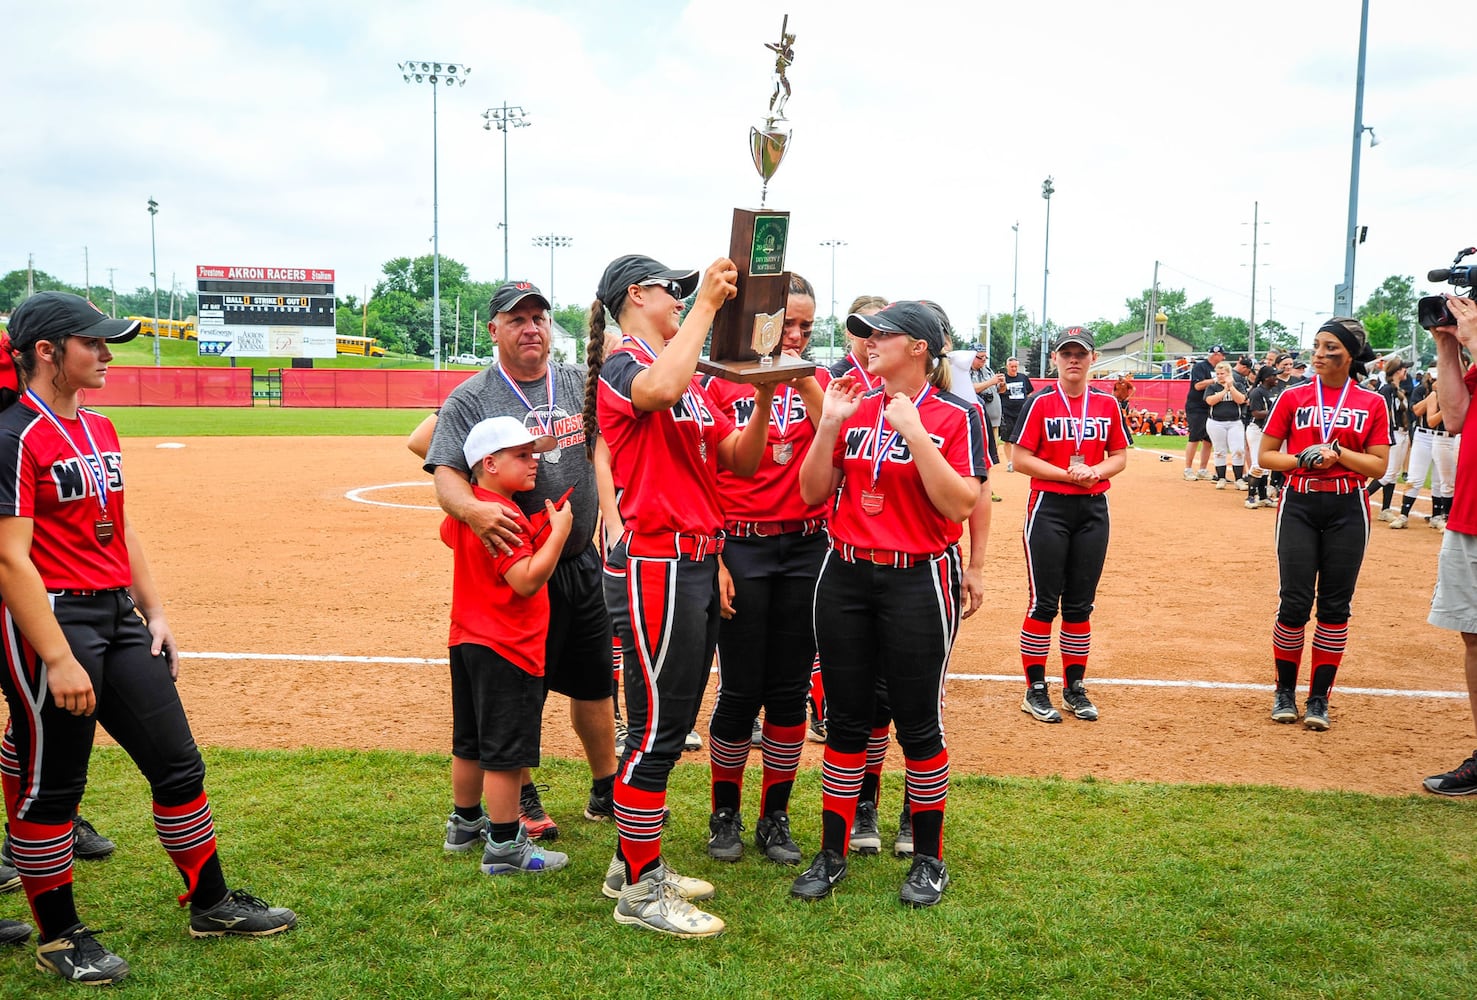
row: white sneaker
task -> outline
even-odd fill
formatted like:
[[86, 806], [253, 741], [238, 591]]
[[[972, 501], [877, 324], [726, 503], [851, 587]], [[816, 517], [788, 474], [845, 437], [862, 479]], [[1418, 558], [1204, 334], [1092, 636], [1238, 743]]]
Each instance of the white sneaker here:
[[[712, 882], [705, 882], [699, 878], [689, 878], [685, 875], [678, 875], [667, 863], [667, 858], [659, 858], [657, 862], [667, 874], [667, 881], [676, 887], [682, 898], [696, 902], [706, 899], [711, 899], [718, 890], [714, 889]], [[605, 881], [600, 884], [600, 894], [607, 899], [620, 899], [622, 889], [626, 888], [626, 863], [622, 861], [619, 854], [611, 854], [610, 864], [605, 870]]]
[[1247, 499], [1244, 503], [1244, 507], [1247, 509], [1259, 509], [1262, 503], [1257, 499], [1252, 499]]
[[1235, 480], [1235, 489], [1242, 492], [1247, 492], [1249, 488], [1249, 483], [1243, 478]]
[[1404, 515], [1397, 515], [1394, 519], [1390, 521], [1389, 526], [1392, 529], [1403, 529], [1407, 528], [1408, 522], [1408, 517]]
[[1396, 510], [1387, 507], [1381, 510], [1376, 519], [1383, 522], [1393, 522], [1398, 515]]
[[659, 865], [635, 883], [626, 886], [620, 891], [613, 915], [615, 922], [639, 927], [674, 936], [689, 938], [706, 938], [721, 934], [727, 928], [721, 919], [692, 905], [669, 879], [663, 867]]
[[1220, 478], [1215, 481], [1215, 488], [1218, 490], [1223, 490], [1227, 489], [1228, 483], [1228, 479]]
[[1447, 519], [1445, 515], [1435, 515], [1428, 519], [1428, 525], [1432, 528], [1438, 530], [1444, 530], [1445, 528]]
[[1206, 481], [1211, 481], [1214, 477], [1210, 470], [1203, 467], [1202, 469], [1198, 470], [1197, 477], [1199, 480]]
[[685, 752], [694, 752], [702, 749], [703, 743], [701, 735], [695, 730], [691, 730], [685, 739], [683, 748]]
[[1190, 468], [1185, 468], [1183, 471], [1183, 477], [1186, 482], [1194, 482], [1198, 479], [1194, 470]]
[[1265, 498], [1260, 501], [1260, 506], [1267, 508], [1275, 508], [1277, 504], [1276, 498], [1268, 497], [1270, 498]]

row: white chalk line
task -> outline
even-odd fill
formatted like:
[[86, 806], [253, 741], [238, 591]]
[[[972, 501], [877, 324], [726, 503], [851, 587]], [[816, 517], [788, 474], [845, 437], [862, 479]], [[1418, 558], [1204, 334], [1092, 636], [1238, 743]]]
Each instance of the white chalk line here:
[[[448, 665], [449, 658], [371, 656], [328, 654], [289, 654], [234, 652], [182, 652], [180, 658], [201, 660], [378, 664], [424, 666]], [[1240, 682], [1222, 682], [1199, 680], [1175, 680], [1132, 678], [1113, 678], [1094, 676], [1091, 682], [1094, 686], [1148, 687], [1166, 689], [1223, 690], [1267, 692], [1271, 690], [1271, 685]], [[1467, 697], [1466, 691], [1386, 689], [1338, 685], [1336, 690], [1341, 695], [1347, 694], [1377, 697], [1463, 699]], [[1023, 678], [1019, 673], [1005, 675], [950, 672], [948, 680], [968, 682], [1023, 684]]]
[[369, 499], [361, 494], [380, 490], [411, 487], [425, 487], [435, 485], [429, 480], [364, 486], [347, 491], [343, 496], [348, 500], [369, 505], [403, 509], [440, 511], [437, 505], [423, 505], [396, 503]]

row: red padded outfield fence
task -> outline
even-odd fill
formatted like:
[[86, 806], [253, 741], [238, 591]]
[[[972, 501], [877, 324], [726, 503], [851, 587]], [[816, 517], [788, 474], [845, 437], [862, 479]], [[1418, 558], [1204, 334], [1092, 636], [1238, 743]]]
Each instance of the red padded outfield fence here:
[[433, 409], [439, 407], [454, 388], [478, 372], [472, 370], [438, 371], [407, 369], [317, 369], [280, 369], [281, 398], [279, 404], [285, 407], [347, 408], [414, 408]]
[[198, 367], [109, 366], [105, 387], [86, 391], [85, 402], [91, 406], [251, 407], [253, 403], [252, 368]]

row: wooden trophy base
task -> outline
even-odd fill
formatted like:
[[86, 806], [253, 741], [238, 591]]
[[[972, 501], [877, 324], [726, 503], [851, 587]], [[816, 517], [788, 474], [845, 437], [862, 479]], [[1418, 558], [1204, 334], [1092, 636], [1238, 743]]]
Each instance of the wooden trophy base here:
[[748, 384], [756, 384], [783, 381], [813, 374], [817, 364], [782, 354], [773, 358], [773, 364], [763, 365], [759, 360], [735, 361], [720, 361], [709, 358], [700, 358], [697, 365], [698, 371], [730, 381]]

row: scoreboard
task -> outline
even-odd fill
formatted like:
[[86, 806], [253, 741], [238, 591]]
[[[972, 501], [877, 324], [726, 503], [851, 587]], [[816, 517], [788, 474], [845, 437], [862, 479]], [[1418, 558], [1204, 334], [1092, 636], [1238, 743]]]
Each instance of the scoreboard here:
[[323, 269], [197, 265], [197, 309], [200, 354], [239, 357], [282, 357], [331, 358], [336, 356], [334, 271]]

